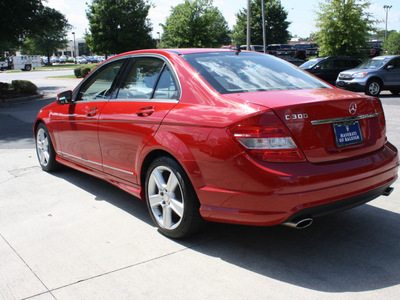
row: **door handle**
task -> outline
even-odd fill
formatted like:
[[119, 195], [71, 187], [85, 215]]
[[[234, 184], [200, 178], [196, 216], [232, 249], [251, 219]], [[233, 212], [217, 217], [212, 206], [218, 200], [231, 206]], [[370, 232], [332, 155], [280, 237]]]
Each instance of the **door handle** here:
[[155, 106], [150, 106], [146, 107], [139, 109], [136, 113], [138, 116], [143, 117], [147, 117], [151, 115], [154, 111]]
[[88, 113], [86, 114], [88, 117], [92, 117], [95, 116], [98, 112], [98, 108], [96, 107], [89, 109]]

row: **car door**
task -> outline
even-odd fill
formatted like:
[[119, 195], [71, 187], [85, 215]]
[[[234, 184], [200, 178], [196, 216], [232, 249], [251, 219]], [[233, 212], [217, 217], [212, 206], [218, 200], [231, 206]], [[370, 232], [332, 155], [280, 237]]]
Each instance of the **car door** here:
[[331, 79], [334, 77], [333, 72], [333, 60], [329, 59], [322, 61], [315, 66], [314, 69], [313, 73], [320, 78], [330, 83], [334, 82], [337, 79]]
[[159, 127], [163, 119], [170, 109], [178, 103], [179, 91], [176, 77], [168, 63], [159, 57], [134, 57], [125, 73], [125, 78], [121, 83], [116, 96], [107, 103], [103, 109], [99, 119], [99, 139], [102, 152], [104, 172], [132, 183], [137, 183], [137, 158], [143, 148], [151, 139]]
[[69, 160], [84, 166], [102, 171], [102, 157], [98, 139], [98, 121], [100, 113], [106, 103], [110, 99], [117, 76], [122, 66], [126, 60], [121, 59], [107, 64], [97, 70], [92, 74], [74, 91], [73, 100], [71, 103], [63, 105], [57, 117], [57, 128], [60, 144], [61, 142], [61, 151], [60, 155]]
[[384, 85], [393, 89], [400, 89], [400, 58], [394, 58], [387, 64], [386, 69], [388, 65], [393, 67], [392, 68], [384, 70], [385, 77], [384, 80]]
[[340, 72], [350, 69], [349, 64], [349, 60], [341, 59], [336, 59], [335, 61], [334, 59], [333, 70], [332, 75], [329, 80], [332, 82], [335, 82]]

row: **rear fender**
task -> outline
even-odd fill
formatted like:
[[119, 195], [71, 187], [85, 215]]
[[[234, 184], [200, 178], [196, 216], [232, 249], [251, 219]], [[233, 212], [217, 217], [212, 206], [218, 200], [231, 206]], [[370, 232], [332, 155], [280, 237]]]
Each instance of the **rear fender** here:
[[140, 159], [138, 161], [137, 170], [140, 170], [139, 184], [143, 187], [145, 177], [149, 163], [148, 159], [154, 160], [157, 157], [164, 155], [168, 155], [175, 159], [182, 166], [189, 178], [193, 186], [197, 188], [204, 186], [204, 182], [198, 165], [191, 151], [179, 137], [167, 131], [159, 131], [154, 137], [146, 146], [139, 155]]

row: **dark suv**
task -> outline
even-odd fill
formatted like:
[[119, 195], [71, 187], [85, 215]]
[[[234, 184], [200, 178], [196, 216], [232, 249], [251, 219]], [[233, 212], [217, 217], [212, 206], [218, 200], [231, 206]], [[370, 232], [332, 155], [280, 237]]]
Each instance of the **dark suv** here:
[[361, 59], [352, 57], [323, 57], [319, 58], [312, 59], [299, 66], [303, 69], [309, 72], [331, 84], [334, 85], [337, 78], [340, 72], [350, 69], [354, 68], [362, 63]]

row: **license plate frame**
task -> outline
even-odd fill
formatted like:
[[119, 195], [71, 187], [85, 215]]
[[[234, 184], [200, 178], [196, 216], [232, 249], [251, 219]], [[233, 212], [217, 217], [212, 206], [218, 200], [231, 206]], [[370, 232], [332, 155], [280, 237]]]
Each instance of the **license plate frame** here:
[[363, 138], [360, 126], [359, 121], [351, 121], [347, 122], [335, 123], [333, 125], [335, 136], [336, 145], [340, 148], [349, 146], [362, 143], [363, 142]]

